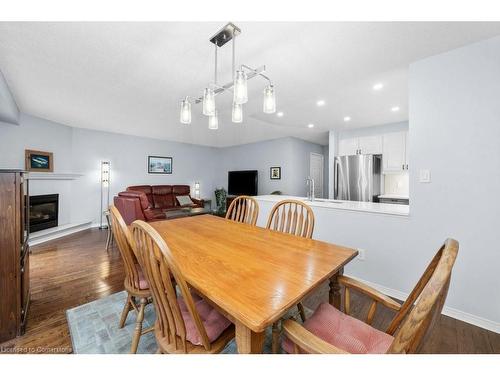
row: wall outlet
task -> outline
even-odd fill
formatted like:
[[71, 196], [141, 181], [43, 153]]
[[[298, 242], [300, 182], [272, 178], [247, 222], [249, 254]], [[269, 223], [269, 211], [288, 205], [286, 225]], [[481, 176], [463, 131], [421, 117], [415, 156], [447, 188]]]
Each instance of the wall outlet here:
[[359, 249], [358, 247], [357, 252], [358, 250], [358, 254], [356, 258], [357, 259], [361, 261], [364, 261], [365, 259], [365, 250], [363, 249]]

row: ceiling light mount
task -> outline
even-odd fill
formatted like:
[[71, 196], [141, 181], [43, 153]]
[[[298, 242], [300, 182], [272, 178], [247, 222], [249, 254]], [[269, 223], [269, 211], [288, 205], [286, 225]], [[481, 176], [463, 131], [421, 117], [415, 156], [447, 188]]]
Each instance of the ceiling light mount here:
[[[228, 23], [213, 36], [208, 40], [215, 45], [214, 66], [214, 78], [213, 82], [208, 84], [204, 91], [202, 96], [193, 99], [194, 104], [203, 103], [203, 114], [209, 117], [209, 129], [216, 129], [219, 127], [214, 124], [218, 121], [215, 99], [217, 95], [229, 90], [233, 92], [232, 121], [236, 123], [241, 123], [243, 119], [242, 105], [248, 101], [248, 81], [254, 77], [259, 76], [268, 81], [268, 85], [264, 88], [263, 107], [263, 113], [276, 113], [276, 101], [274, 85], [269, 77], [264, 74], [265, 70], [265, 64], [255, 69], [242, 63], [237, 69], [236, 64], [235, 47], [236, 37], [241, 33], [241, 29], [232, 23]], [[223, 85], [219, 85], [217, 79], [217, 72], [218, 64], [217, 55], [218, 49], [230, 41], [232, 41], [232, 72], [233, 80]], [[191, 104], [188, 95], [181, 103], [181, 123], [187, 124], [191, 123]]]
[[241, 29], [237, 27], [237, 26], [230, 22], [229, 22], [214, 35], [211, 37], [209, 41], [219, 47], [221, 47], [238, 35], [241, 34]]

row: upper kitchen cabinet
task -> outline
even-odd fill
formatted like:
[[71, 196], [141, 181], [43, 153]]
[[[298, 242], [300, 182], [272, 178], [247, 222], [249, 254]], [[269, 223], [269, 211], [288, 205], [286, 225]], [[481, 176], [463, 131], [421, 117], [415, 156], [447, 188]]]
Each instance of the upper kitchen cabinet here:
[[382, 138], [382, 136], [366, 136], [358, 138], [359, 142], [359, 149], [361, 154], [382, 154], [383, 150], [382, 143], [383, 143]]
[[366, 154], [382, 154], [382, 136], [366, 136], [362, 137], [339, 139], [339, 156], [347, 155]]
[[340, 139], [339, 142], [339, 151], [338, 155], [340, 156], [347, 155], [354, 155], [358, 154], [359, 147], [358, 138], [347, 138], [345, 139]]
[[400, 173], [408, 170], [408, 148], [407, 146], [408, 132], [396, 132], [392, 133], [383, 134], [383, 173]]

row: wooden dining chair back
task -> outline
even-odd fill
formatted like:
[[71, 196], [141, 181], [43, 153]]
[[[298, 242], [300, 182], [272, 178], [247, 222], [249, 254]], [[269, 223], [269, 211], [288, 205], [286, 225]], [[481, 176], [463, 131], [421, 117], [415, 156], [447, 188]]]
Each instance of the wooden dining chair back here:
[[[208, 353], [216, 343], [211, 343], [196, 307], [190, 290], [169, 248], [163, 239], [148, 223], [141, 221], [135, 221], [132, 225], [132, 234], [137, 250], [140, 254], [139, 258], [150, 282], [156, 314], [155, 333], [160, 352], [167, 353], [191, 353], [194, 345], [187, 341], [187, 331], [175, 285], [177, 285], [184, 303], [200, 336], [201, 345]], [[224, 349], [223, 345], [220, 350]]]
[[119, 324], [119, 328], [123, 328], [130, 310], [135, 310], [137, 314], [136, 323], [131, 346], [131, 353], [136, 353], [142, 335], [151, 331], [150, 328], [143, 330], [143, 324], [146, 305], [150, 303], [151, 292], [148, 283], [140, 266], [134, 250], [130, 232], [121, 214], [115, 206], [110, 206], [109, 211], [114, 237], [121, 255], [124, 264], [125, 274], [124, 286], [127, 292], [127, 298], [121, 316]]
[[[307, 238], [312, 238], [314, 227], [314, 214], [311, 208], [303, 202], [296, 200], [283, 200], [274, 205], [269, 215], [266, 228], [269, 229]], [[280, 321], [276, 321], [272, 326], [272, 353], [278, 353], [280, 342], [280, 330], [279, 325]], [[300, 301], [297, 305], [297, 310], [303, 322], [306, 318], [304, 307]]]
[[124, 264], [125, 274], [125, 289], [132, 291], [139, 292], [140, 278], [137, 266], [138, 262], [135, 254], [131, 245], [130, 233], [128, 228], [119, 211], [115, 206], [111, 206], [109, 210], [110, 212], [112, 227], [114, 231], [114, 235]]
[[[447, 239], [435, 255], [405, 302], [401, 305], [389, 297], [366, 285], [356, 280], [346, 276], [338, 276], [339, 284], [345, 286], [344, 297], [344, 314], [349, 315], [350, 305], [349, 299], [350, 289], [354, 289], [364, 294], [373, 300], [368, 312], [366, 323], [371, 324], [377, 303], [381, 304], [394, 310], [396, 314], [385, 333], [379, 331], [373, 328], [369, 330], [359, 326], [363, 322], [353, 323], [357, 320], [353, 318], [343, 318], [347, 325], [344, 325], [344, 336], [349, 337], [345, 330], [347, 326], [353, 332], [361, 332], [360, 329], [369, 332], [369, 336], [363, 337], [368, 345], [374, 337], [379, 337], [379, 343], [386, 342], [387, 346], [382, 352], [401, 354], [419, 352], [433, 326], [440, 315], [446, 299], [450, 283], [452, 271], [458, 252], [459, 246], [457, 241], [453, 239]], [[310, 326], [318, 327], [316, 335], [293, 321], [289, 320], [284, 323], [284, 330], [287, 338], [293, 343], [294, 352], [323, 353], [345, 353], [346, 348], [338, 348], [316, 336], [328, 327], [318, 321], [312, 323], [315, 315], [306, 322]], [[333, 311], [324, 314], [321, 319], [329, 315], [331, 319], [340, 319], [341, 313], [332, 306]], [[378, 350], [370, 353], [380, 353]], [[323, 305], [323, 311], [327, 311]]]
[[389, 350], [390, 353], [414, 353], [418, 352], [442, 311], [447, 295], [450, 283], [452, 271], [458, 252], [459, 246], [457, 241], [453, 239], [447, 239], [431, 261], [420, 279], [392, 321], [386, 332], [394, 336], [394, 340]]
[[307, 238], [311, 238], [314, 230], [314, 214], [311, 208], [303, 202], [296, 200], [284, 200], [277, 203], [272, 209], [267, 222], [266, 228]]
[[239, 196], [232, 201], [229, 207], [225, 217], [227, 219], [246, 224], [255, 225], [258, 217], [259, 211], [259, 207], [257, 201], [253, 198], [249, 196]]

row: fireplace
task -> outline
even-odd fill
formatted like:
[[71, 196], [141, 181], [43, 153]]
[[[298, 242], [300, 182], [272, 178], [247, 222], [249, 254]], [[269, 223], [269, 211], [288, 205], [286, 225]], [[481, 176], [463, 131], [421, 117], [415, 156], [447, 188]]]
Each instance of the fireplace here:
[[30, 233], [53, 227], [58, 227], [58, 206], [59, 194], [50, 194], [48, 195], [38, 195], [29, 197], [29, 202], [30, 206], [29, 213], [29, 229]]

